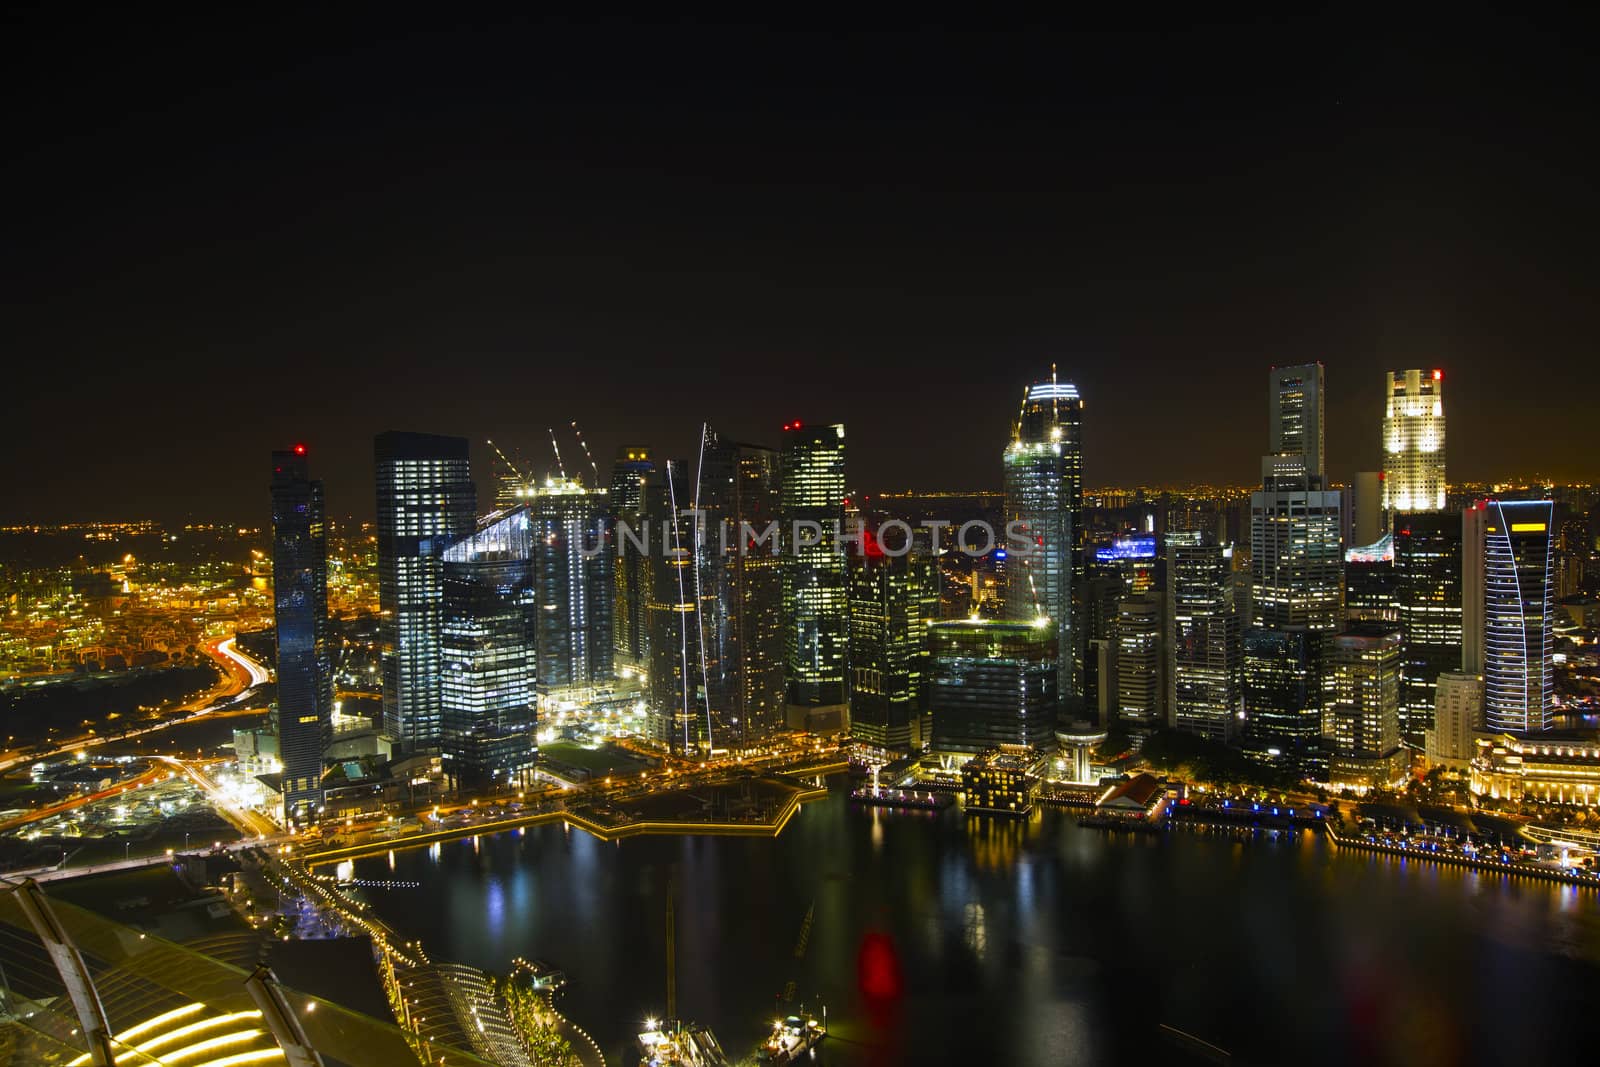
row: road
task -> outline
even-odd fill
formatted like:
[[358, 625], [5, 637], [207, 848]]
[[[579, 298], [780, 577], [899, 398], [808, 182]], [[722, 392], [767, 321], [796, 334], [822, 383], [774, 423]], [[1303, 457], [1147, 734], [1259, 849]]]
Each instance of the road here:
[[245, 837], [261, 840], [276, 837], [282, 832], [270, 819], [256, 812], [237, 807], [229, 801], [216, 782], [197, 765], [172, 757], [159, 755], [150, 757], [188, 776], [206, 795], [213, 808], [243, 833]]
[[153, 768], [134, 778], [94, 793], [70, 798], [56, 804], [29, 812], [0, 824], [0, 832], [5, 832], [94, 802], [111, 798], [119, 794], [148, 785], [167, 776], [169, 771]]
[[271, 678], [264, 666], [235, 648], [236, 635], [226, 638], [209, 641], [202, 648], [223, 668], [224, 676], [215, 687], [203, 696], [174, 708], [174, 712], [185, 714], [143, 728], [116, 735], [89, 735], [65, 742], [55, 749], [44, 753], [32, 754], [17, 750], [0, 754], [0, 775], [25, 762], [32, 763], [105, 744], [143, 736], [216, 713], [219, 703], [230, 700]]

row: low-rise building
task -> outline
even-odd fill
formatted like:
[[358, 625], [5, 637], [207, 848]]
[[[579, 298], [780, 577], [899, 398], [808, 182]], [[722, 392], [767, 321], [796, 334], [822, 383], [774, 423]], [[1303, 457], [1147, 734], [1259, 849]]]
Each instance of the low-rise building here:
[[984, 752], [963, 765], [961, 777], [967, 810], [1025, 816], [1031, 813], [1038, 793], [1040, 757], [1027, 747], [1006, 745]]
[[1524, 738], [1505, 733], [1477, 739], [1477, 755], [1471, 763], [1471, 788], [1475, 794], [1517, 803], [1530, 802], [1591, 807], [1600, 804], [1600, 738], [1592, 731], [1550, 732]]

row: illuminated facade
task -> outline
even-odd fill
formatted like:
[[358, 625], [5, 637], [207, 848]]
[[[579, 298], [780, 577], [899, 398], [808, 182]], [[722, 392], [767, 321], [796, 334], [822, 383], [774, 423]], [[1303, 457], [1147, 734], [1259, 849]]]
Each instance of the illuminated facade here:
[[1549, 500], [1490, 500], [1473, 506], [1480, 519], [1482, 541], [1470, 548], [1481, 553], [1482, 645], [1486, 727], [1491, 731], [1518, 734], [1536, 733], [1550, 729], [1554, 703], [1553, 648], [1554, 609], [1552, 520], [1554, 504]]
[[1058, 708], [1057, 642], [1054, 624], [1047, 620], [1032, 622], [969, 620], [934, 623], [929, 627], [932, 661], [931, 705], [933, 724], [932, 746], [936, 751], [977, 753], [1002, 745], [1038, 746], [1052, 740]]
[[383, 730], [404, 753], [437, 750], [441, 742], [440, 647], [443, 595], [442, 555], [447, 546], [475, 531], [476, 492], [471, 473], [467, 439], [405, 432], [387, 432], [375, 438], [381, 675], [383, 680]]
[[1304, 477], [1315, 478], [1319, 484], [1324, 476], [1324, 368], [1320, 363], [1270, 369], [1268, 388], [1269, 430], [1269, 456], [1263, 460], [1263, 477], [1287, 478]]
[[1384, 475], [1382, 485], [1384, 510], [1392, 514], [1444, 510], [1446, 498], [1445, 420], [1442, 402], [1442, 372], [1412, 369], [1392, 372], [1385, 375], [1387, 398], [1383, 427]]
[[[615, 665], [620, 668], [644, 668], [648, 658], [646, 607], [648, 592], [646, 585], [647, 568], [643, 551], [629, 538], [615, 538], [613, 637]], [[613, 465], [608, 504], [613, 533], [619, 523], [634, 531], [642, 530], [644, 523], [644, 493], [646, 480], [654, 468], [646, 448], [630, 447], [622, 450]]]
[[1594, 808], [1600, 803], [1600, 750], [1591, 731], [1573, 735], [1518, 736], [1508, 733], [1476, 741], [1477, 753], [1471, 765], [1471, 787], [1474, 793], [1517, 803], [1525, 802]]
[[1043, 615], [1056, 623], [1059, 648], [1060, 691], [1066, 700], [1080, 693], [1085, 642], [1078, 641], [1074, 591], [1083, 589], [1085, 574], [1083, 531], [1082, 400], [1074, 384], [1051, 381], [1030, 385], [1003, 458], [1005, 516], [1009, 535], [1015, 533], [1030, 549], [1010, 543], [1006, 563], [1006, 605], [1008, 618], [1028, 623]]
[[1220, 545], [1199, 543], [1173, 543], [1167, 549], [1167, 580], [1168, 704], [1174, 728], [1227, 742], [1234, 734], [1241, 709], [1241, 623], [1234, 604], [1230, 554]]
[[1166, 704], [1167, 688], [1164, 677], [1165, 659], [1163, 636], [1164, 616], [1162, 595], [1156, 591], [1124, 598], [1118, 605], [1114, 644], [1116, 708], [1116, 718], [1133, 732], [1143, 735], [1168, 725]]
[[532, 573], [537, 602], [535, 636], [538, 658], [538, 690], [541, 709], [548, 713], [565, 704], [586, 702], [596, 689], [613, 681], [613, 553], [609, 540], [606, 493], [565, 479], [550, 479], [526, 494], [526, 515], [531, 528]]
[[775, 538], [751, 545], [779, 520], [781, 459], [775, 450], [725, 439], [703, 426], [703, 447], [698, 466], [696, 507], [704, 513], [698, 544], [698, 632], [706, 653], [704, 685], [718, 748], [756, 742], [781, 730], [785, 723], [785, 629], [783, 623], [783, 561]]
[[[844, 425], [787, 424], [782, 452], [781, 513], [784, 544], [783, 589], [787, 701], [792, 715], [790, 726], [809, 725], [824, 729], [843, 725], [846, 705], [845, 676], [848, 638], [847, 615], [846, 562], [839, 542], [846, 492]], [[790, 536], [798, 522], [802, 528], [801, 541]]]
[[277, 647], [277, 714], [285, 822], [302, 824], [315, 820], [323, 802], [322, 783], [323, 753], [332, 738], [333, 672], [327, 633], [327, 534], [322, 481], [310, 479], [304, 445], [291, 450], [274, 452], [271, 484], [273, 592]]
[[1321, 632], [1299, 627], [1279, 629], [1247, 628], [1242, 637], [1243, 700], [1250, 743], [1246, 751], [1260, 759], [1304, 765], [1321, 732], [1322, 685], [1321, 680]]
[[1380, 623], [1360, 623], [1339, 634], [1327, 636], [1323, 645], [1323, 738], [1330, 744], [1329, 781], [1336, 785], [1364, 788], [1385, 786], [1396, 780], [1404, 770], [1404, 751], [1400, 746], [1399, 709], [1402, 637], [1398, 627]]
[[853, 736], [881, 747], [904, 751], [920, 749], [924, 742], [924, 712], [927, 706], [930, 665], [928, 625], [940, 617], [938, 568], [933, 557], [918, 555], [888, 556], [880, 550], [850, 561], [850, 712]]
[[681, 755], [702, 755], [721, 742], [713, 728], [706, 696], [705, 679], [716, 666], [705, 660], [697, 622], [703, 612], [715, 609], [700, 602], [716, 593], [699, 588], [695, 552], [697, 532], [693, 507], [695, 489], [691, 470], [679, 461], [667, 461], [648, 476], [645, 491], [645, 514], [649, 523], [651, 540], [643, 572], [648, 593], [645, 610], [649, 649], [646, 696], [649, 731], [653, 739]]
[[1474, 732], [1482, 717], [1484, 688], [1481, 676], [1454, 671], [1441, 672], [1436, 681], [1436, 705], [1432, 724], [1425, 733], [1425, 752], [1429, 765], [1441, 765], [1459, 770], [1467, 768], [1476, 753]]
[[446, 548], [443, 559], [443, 604], [440, 642], [441, 760], [444, 773], [460, 788], [524, 787], [531, 784], [537, 753], [535, 618], [538, 613], [533, 564], [535, 527], [526, 504], [493, 515], [473, 534]]
[[1463, 664], [1462, 633], [1462, 574], [1463, 522], [1459, 512], [1439, 512], [1398, 514], [1394, 532], [1395, 613], [1405, 635], [1401, 701], [1401, 732], [1408, 746], [1423, 748], [1425, 732], [1432, 726], [1436, 702], [1436, 683], [1442, 672], [1459, 670]]

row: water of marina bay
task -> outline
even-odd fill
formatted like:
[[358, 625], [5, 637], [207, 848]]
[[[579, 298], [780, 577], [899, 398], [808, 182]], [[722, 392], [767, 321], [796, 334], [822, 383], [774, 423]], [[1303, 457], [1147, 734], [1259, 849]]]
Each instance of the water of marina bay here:
[[1024, 823], [997, 817], [898, 812], [857, 806], [837, 779], [829, 798], [807, 805], [779, 838], [643, 837], [610, 844], [557, 824], [485, 836], [359, 861], [357, 877], [420, 882], [422, 887], [362, 890], [381, 916], [435, 957], [503, 972], [517, 955], [551, 961], [571, 978], [559, 1007], [596, 1038], [611, 1065], [637, 1063], [632, 1036], [665, 1006], [665, 904], [669, 882], [675, 887], [678, 1014], [710, 1026], [735, 1060], [752, 1051], [777, 1016], [793, 1009], [778, 998], [792, 982], [796, 1000], [827, 1004], [830, 1036], [817, 1060], [832, 1064], [1204, 1062], [1196, 1047], [1173, 1043], [1163, 1024], [1227, 1050], [1244, 1063], [1550, 1063], [1586, 1049], [1600, 1002], [1600, 912], [1594, 891], [1345, 850], [1312, 833], [1247, 836], [1179, 830], [1140, 837], [1078, 827], [1067, 811], [1043, 810]]

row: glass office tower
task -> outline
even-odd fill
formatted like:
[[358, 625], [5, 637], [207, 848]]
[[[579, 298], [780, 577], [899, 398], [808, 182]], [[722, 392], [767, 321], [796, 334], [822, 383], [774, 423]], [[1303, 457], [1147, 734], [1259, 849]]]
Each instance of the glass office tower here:
[[969, 620], [933, 623], [929, 628], [932, 660], [932, 685], [930, 695], [933, 724], [932, 748], [941, 752], [979, 752], [1001, 745], [1039, 746], [1053, 740], [1058, 708], [1058, 644], [1053, 621], [1043, 619], [1032, 622]]
[[[843, 723], [845, 703], [845, 670], [848, 638], [846, 568], [838, 537], [844, 521], [845, 477], [845, 427], [839, 424], [815, 425], [786, 423], [782, 455], [781, 506], [784, 565], [782, 569], [786, 644], [786, 685], [792, 725], [800, 726], [811, 720], [825, 727]], [[796, 522], [803, 528], [800, 537], [792, 537]]]
[[1395, 608], [1404, 636], [1400, 709], [1401, 736], [1410, 747], [1422, 747], [1426, 732], [1432, 728], [1437, 700], [1436, 685], [1441, 673], [1460, 670], [1463, 659], [1462, 620], [1462, 578], [1463, 522], [1460, 513], [1440, 511], [1402, 513], [1395, 516], [1394, 544]]
[[1523, 734], [1549, 730], [1554, 710], [1553, 642], [1554, 611], [1553, 572], [1553, 502], [1549, 500], [1491, 500], [1475, 506], [1484, 512], [1481, 519], [1483, 666], [1486, 723], [1490, 730]]
[[440, 646], [443, 594], [442, 554], [447, 546], [475, 531], [476, 492], [471, 476], [468, 441], [463, 438], [389, 431], [375, 438], [380, 636], [384, 731], [402, 752], [437, 751], [441, 739]]
[[558, 708], [590, 702], [597, 688], [608, 685], [614, 680], [613, 599], [615, 595], [613, 568], [615, 561], [610, 541], [606, 493], [566, 479], [549, 479], [527, 492], [525, 510], [531, 530], [532, 572], [538, 608], [535, 618], [535, 640], [538, 656], [538, 690], [542, 712], [548, 715]]
[[1083, 662], [1088, 639], [1079, 640], [1078, 617], [1082, 612], [1081, 598], [1086, 579], [1083, 552], [1082, 400], [1074, 384], [1051, 381], [1030, 385], [1002, 460], [1007, 530], [1006, 603], [1008, 618], [1026, 623], [1045, 616], [1056, 624], [1060, 694], [1068, 701], [1082, 692]]
[[526, 505], [494, 514], [473, 534], [448, 547], [443, 554], [443, 602], [440, 633], [441, 757], [445, 774], [462, 789], [525, 788], [531, 784], [537, 759], [536, 667], [534, 619], [538, 612], [533, 563], [534, 528]]
[[[644, 551], [630, 538], [614, 538], [615, 559], [614, 566], [613, 627], [614, 663], [616, 667], [644, 669], [648, 656], [646, 605], [648, 597]], [[613, 535], [620, 523], [636, 534], [644, 525], [644, 490], [646, 479], [654, 468], [646, 448], [630, 447], [622, 450], [613, 466], [608, 502]]]
[[780, 731], [785, 725], [785, 634], [783, 607], [783, 557], [780, 550], [780, 454], [772, 449], [728, 440], [705, 425], [697, 475], [697, 508], [703, 513], [697, 547], [698, 629], [706, 657], [705, 688], [719, 747], [730, 747], [758, 741]]
[[924, 554], [889, 556], [878, 546], [870, 544], [865, 555], [850, 560], [850, 719], [854, 738], [895, 751], [919, 751], [925, 742], [924, 721], [929, 689], [930, 656], [928, 626], [940, 617], [939, 574], [935, 559]]
[[327, 534], [322, 481], [310, 479], [305, 446], [299, 444], [291, 450], [274, 452], [271, 485], [273, 590], [277, 648], [278, 725], [285, 823], [299, 826], [315, 821], [323, 803], [322, 782], [323, 754], [332, 738], [333, 675], [327, 628]]
[[1167, 548], [1169, 689], [1170, 718], [1176, 729], [1227, 742], [1237, 729], [1241, 704], [1241, 623], [1234, 604], [1231, 556], [1220, 545], [1171, 543]]

